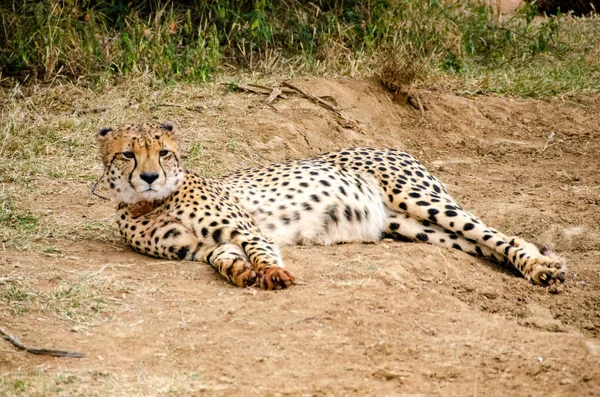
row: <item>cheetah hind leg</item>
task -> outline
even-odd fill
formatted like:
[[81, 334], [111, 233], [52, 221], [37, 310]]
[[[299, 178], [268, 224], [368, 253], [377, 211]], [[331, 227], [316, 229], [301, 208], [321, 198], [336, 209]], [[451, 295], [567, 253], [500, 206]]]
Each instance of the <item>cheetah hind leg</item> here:
[[446, 234], [459, 236], [467, 242], [472, 242], [482, 250], [485, 246], [495, 257], [500, 256], [513, 266], [528, 280], [535, 284], [547, 286], [564, 282], [567, 272], [566, 261], [558, 255], [547, 249], [540, 249], [536, 245], [518, 237], [510, 237], [486, 225], [476, 217], [463, 209], [448, 196], [442, 197], [443, 201], [433, 202], [430, 193], [427, 198], [431, 200], [415, 201], [406, 196], [399, 196], [395, 198], [393, 203], [387, 203], [388, 207], [393, 208], [398, 202], [398, 213], [408, 215], [422, 221], [427, 221], [443, 229]]
[[427, 220], [418, 220], [411, 217], [407, 214], [395, 213], [397, 214], [389, 214], [384, 231], [384, 235], [400, 241], [423, 242], [460, 250], [474, 256], [484, 257], [500, 263], [507, 263], [506, 257], [480, 244], [473, 240], [468, 240], [461, 236], [447, 229], [445, 229]]

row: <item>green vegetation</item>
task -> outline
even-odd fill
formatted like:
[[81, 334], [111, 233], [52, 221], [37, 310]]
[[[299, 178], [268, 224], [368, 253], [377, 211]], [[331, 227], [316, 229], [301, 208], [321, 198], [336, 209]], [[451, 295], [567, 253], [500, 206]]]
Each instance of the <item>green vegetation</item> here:
[[77, 324], [81, 324], [100, 319], [110, 305], [102, 298], [112, 291], [120, 292], [125, 290], [110, 278], [94, 273], [83, 272], [83, 274], [63, 280], [53, 280], [49, 282], [58, 283], [50, 292], [43, 292], [34, 288], [31, 280], [26, 280], [18, 276], [0, 278], [0, 302], [11, 315], [21, 315], [33, 311], [41, 313], [49, 313]]
[[0, 66], [5, 83], [64, 79], [95, 84], [124, 75], [149, 75], [152, 79], [203, 82], [230, 69], [291, 76], [308, 74], [357, 76], [378, 75], [390, 87], [410, 85], [414, 82], [427, 84], [440, 79], [450, 87], [467, 92], [491, 92], [533, 96], [546, 96], [577, 91], [599, 89], [600, 62], [597, 56], [599, 21], [595, 16], [579, 19], [559, 14], [548, 17], [538, 17], [536, 4], [528, 4], [510, 18], [499, 18], [491, 8], [460, 0], [367, 0], [341, 1], [325, 0], [303, 1], [261, 0], [157, 1], [127, 2], [120, 0], [48, 0], [36, 2], [17, 0], [3, 7], [0, 28]]

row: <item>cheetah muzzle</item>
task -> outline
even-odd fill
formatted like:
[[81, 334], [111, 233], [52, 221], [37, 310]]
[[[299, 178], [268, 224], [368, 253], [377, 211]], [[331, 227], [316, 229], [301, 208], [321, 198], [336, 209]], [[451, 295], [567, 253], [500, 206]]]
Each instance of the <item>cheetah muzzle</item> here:
[[311, 159], [289, 161], [260, 168], [241, 170], [220, 179], [203, 178], [182, 168], [180, 152], [173, 127], [167, 123], [126, 125], [116, 129], [106, 128], [99, 131], [97, 140], [105, 170], [104, 181], [118, 202], [118, 226], [127, 243], [138, 252], [159, 258], [207, 262], [234, 285], [244, 287], [257, 284], [268, 290], [287, 288], [296, 278], [285, 268], [277, 246], [304, 243], [327, 244], [378, 240], [384, 235], [400, 240], [419, 241], [441, 245], [496, 260], [514, 267], [531, 283], [549, 286], [564, 282], [567, 270], [565, 260], [545, 247], [506, 235], [488, 226], [457, 204], [438, 180], [410, 155], [397, 149], [356, 148], [323, 154]]

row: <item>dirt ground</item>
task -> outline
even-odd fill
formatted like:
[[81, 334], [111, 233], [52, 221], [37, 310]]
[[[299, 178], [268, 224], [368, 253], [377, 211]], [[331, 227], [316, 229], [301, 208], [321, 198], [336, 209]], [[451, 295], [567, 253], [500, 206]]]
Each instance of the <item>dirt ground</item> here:
[[[325, 396], [329, 395], [556, 396], [599, 396], [600, 392], [600, 134], [598, 101], [563, 98], [550, 101], [489, 97], [468, 97], [435, 90], [419, 92], [426, 109], [424, 119], [400, 97], [394, 98], [373, 81], [304, 79], [293, 82], [299, 87], [337, 105], [344, 118], [295, 94], [266, 105], [266, 96], [220, 90], [192, 98], [173, 92], [154, 118], [170, 117], [176, 122], [190, 164], [200, 164], [217, 174], [242, 167], [313, 155], [332, 149], [361, 145], [403, 148], [418, 158], [445, 183], [459, 203], [502, 231], [549, 245], [569, 260], [569, 277], [557, 295], [530, 284], [510, 270], [463, 253], [430, 245], [384, 241], [374, 244], [283, 248], [285, 266], [306, 284], [275, 292], [232, 287], [206, 264], [162, 261], [132, 253], [119, 239], [112, 218], [115, 204], [88, 195], [88, 183], [48, 178], [36, 182], [47, 192], [24, 203], [39, 212], [52, 212], [58, 220], [75, 228], [84, 220], [110, 224], [109, 234], [83, 240], [55, 239], [56, 252], [22, 251], [6, 245], [0, 255], [0, 288], [12, 288], [25, 279], [35, 291], [53, 297], [65, 281], [79, 288], [80, 306], [60, 317], [40, 300], [21, 312], [0, 301], [0, 325], [28, 344], [85, 352], [86, 359], [44, 357], [19, 352], [5, 341], [0, 346], [0, 395], [208, 395]], [[109, 111], [101, 122], [119, 122], [124, 118]], [[125, 93], [122, 100], [130, 102], [134, 94]]]

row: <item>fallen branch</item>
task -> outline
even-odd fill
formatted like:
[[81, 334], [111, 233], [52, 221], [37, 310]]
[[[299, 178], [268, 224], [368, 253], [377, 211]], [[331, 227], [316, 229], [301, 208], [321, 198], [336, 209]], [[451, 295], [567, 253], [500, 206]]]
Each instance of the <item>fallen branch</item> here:
[[4, 329], [0, 328], [0, 334], [2, 334], [4, 339], [12, 343], [15, 347], [28, 353], [39, 355], [43, 355], [59, 357], [81, 358], [86, 357], [84, 353], [77, 352], [48, 349], [44, 348], [32, 347], [25, 345], [19, 341], [16, 337], [11, 335], [7, 333]]
[[268, 98], [267, 100], [267, 104], [270, 105], [277, 97], [281, 97], [282, 95], [282, 90], [281, 88], [276, 86], [276, 87], [273, 88], [271, 93], [270, 93]]
[[283, 89], [277, 86], [273, 88], [265, 86], [254, 84], [241, 84], [233, 83], [234, 88], [242, 91], [271, 96], [275, 90], [279, 89], [281, 92], [278, 96], [286, 100], [288, 94], [293, 94], [295, 91], [288, 89]]
[[337, 115], [344, 122], [343, 125], [346, 128], [357, 127], [355, 128], [361, 129], [357, 121], [349, 117], [342, 114], [338, 109], [319, 97], [313, 95], [304, 91], [297, 87], [285, 81], [280, 84], [296, 91], [306, 98], [324, 108], [331, 111]]

